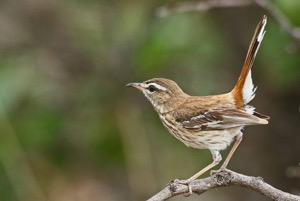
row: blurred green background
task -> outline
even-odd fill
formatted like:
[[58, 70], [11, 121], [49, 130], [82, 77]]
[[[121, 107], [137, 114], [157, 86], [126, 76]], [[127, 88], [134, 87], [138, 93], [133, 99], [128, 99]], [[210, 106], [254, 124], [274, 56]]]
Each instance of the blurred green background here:
[[[267, 31], [253, 68], [254, 81], [258, 88], [256, 97], [253, 102], [258, 111], [272, 117], [268, 126], [246, 127], [244, 139], [231, 161], [228, 168], [244, 174], [263, 177], [266, 182], [285, 191], [300, 194], [300, 131], [299, 127], [300, 81], [300, 44], [285, 33], [268, 12], [254, 5], [240, 8], [219, 8], [204, 12], [189, 12], [160, 17], [156, 14], [159, 7], [173, 4], [179, 1], [145, 1], [65, 0], [22, 0], [18, 1], [2, 0], [0, 6], [0, 200], [7, 201], [87, 201], [144, 200], [163, 188], [172, 178], [186, 179], [212, 161], [210, 151], [188, 148], [169, 134], [146, 99], [137, 91], [125, 87], [126, 83], [146, 80], [155, 77], [163, 77], [175, 80], [188, 94], [205, 95], [223, 93], [230, 91], [237, 79], [255, 27], [264, 13], [268, 16]], [[180, 196], [171, 200], [268, 200], [262, 196], [249, 190], [236, 187], [230, 187], [210, 191], [202, 195], [185, 198]], [[271, 2], [284, 13], [294, 26], [300, 26], [300, 1], [275, 0]], [[227, 156], [228, 150], [222, 152], [223, 159]]]

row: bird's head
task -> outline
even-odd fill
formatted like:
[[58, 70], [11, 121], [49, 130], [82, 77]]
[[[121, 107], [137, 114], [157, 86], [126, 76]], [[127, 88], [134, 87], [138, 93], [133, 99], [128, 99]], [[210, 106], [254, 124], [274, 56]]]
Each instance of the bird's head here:
[[139, 89], [151, 103], [156, 111], [160, 113], [168, 112], [184, 101], [187, 96], [175, 82], [171, 80], [162, 78], [155, 78], [143, 82], [141, 83], [130, 83], [125, 86], [129, 87], [133, 87]]

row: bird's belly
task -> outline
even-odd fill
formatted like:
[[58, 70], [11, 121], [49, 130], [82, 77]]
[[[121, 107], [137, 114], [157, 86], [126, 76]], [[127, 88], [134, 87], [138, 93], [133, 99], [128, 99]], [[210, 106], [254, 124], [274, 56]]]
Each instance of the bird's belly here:
[[197, 131], [193, 132], [192, 132], [185, 129], [181, 127], [181, 128], [171, 124], [168, 124], [164, 121], [162, 121], [164, 125], [171, 134], [176, 138], [185, 144], [186, 146], [195, 148], [200, 149], [204, 149], [223, 150], [227, 148], [231, 143], [235, 136], [240, 133], [242, 127], [240, 127], [224, 130]]
[[201, 149], [222, 150], [226, 149], [231, 143], [234, 138], [235, 134], [230, 132], [227, 130], [214, 130], [212, 131], [200, 131], [193, 133], [183, 133], [183, 136], [184, 140], [180, 140], [186, 145], [194, 148]]

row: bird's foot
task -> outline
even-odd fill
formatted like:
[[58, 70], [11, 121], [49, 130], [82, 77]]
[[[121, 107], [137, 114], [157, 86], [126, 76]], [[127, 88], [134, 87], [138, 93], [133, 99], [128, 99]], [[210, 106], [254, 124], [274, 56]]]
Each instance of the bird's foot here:
[[230, 170], [229, 170], [225, 167], [222, 166], [219, 170], [211, 170], [210, 173], [211, 176], [222, 172], [230, 172]]
[[176, 180], [172, 180], [169, 184], [171, 191], [175, 191], [176, 190], [176, 186], [174, 189], [174, 185], [177, 184], [187, 185], [188, 189], [188, 192], [183, 195], [186, 197], [187, 197], [193, 194], [192, 193], [191, 182], [194, 181], [190, 179], [182, 180], [174, 179]]

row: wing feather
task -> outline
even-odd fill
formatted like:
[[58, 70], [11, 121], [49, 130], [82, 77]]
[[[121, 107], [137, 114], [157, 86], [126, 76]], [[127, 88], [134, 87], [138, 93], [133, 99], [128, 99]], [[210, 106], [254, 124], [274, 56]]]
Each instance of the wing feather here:
[[175, 121], [183, 127], [183, 128], [193, 130], [220, 130], [237, 127], [249, 125], [268, 124], [267, 120], [259, 118], [244, 111], [239, 109], [227, 108], [229, 109], [223, 108], [225, 109], [218, 109], [204, 110], [188, 114], [184, 113], [177, 112], [175, 116]]

